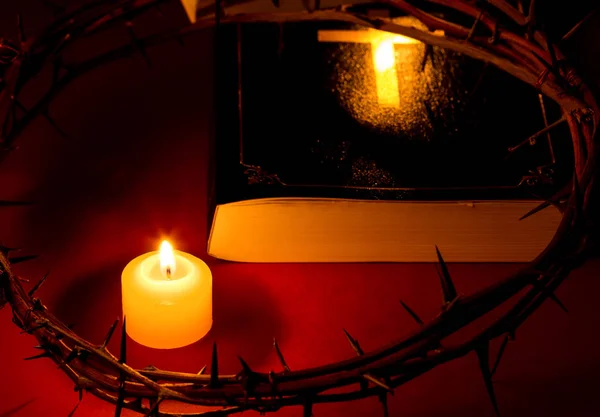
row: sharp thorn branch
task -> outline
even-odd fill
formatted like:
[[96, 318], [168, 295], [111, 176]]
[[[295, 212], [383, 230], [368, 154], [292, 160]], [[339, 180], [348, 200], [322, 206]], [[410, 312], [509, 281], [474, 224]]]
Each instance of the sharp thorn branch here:
[[439, 268], [438, 274], [440, 279], [444, 300], [446, 304], [448, 304], [455, 300], [458, 296], [454, 285], [450, 275], [446, 264], [437, 245], [435, 247], [438, 260]]
[[545, 201], [540, 204], [519, 218], [520, 221], [525, 219], [549, 207], [553, 204], [549, 201]]
[[121, 417], [121, 413], [124, 406], [125, 401], [124, 380], [122, 380], [120, 384], [119, 389], [116, 406], [115, 409], [115, 417]]
[[562, 38], [562, 42], [566, 41], [572, 37], [574, 33], [576, 33], [579, 28], [592, 17], [598, 12], [600, 11], [600, 7], [597, 7], [589, 13], [581, 20], [572, 27]]
[[351, 346], [358, 356], [360, 356], [364, 355], [364, 352], [360, 346], [359, 342], [351, 336], [347, 330], [343, 329], [344, 332]]
[[159, 397], [151, 406], [149, 410], [145, 415], [145, 417], [150, 417], [156, 415], [159, 409], [160, 404], [162, 403], [163, 399], [162, 397]]
[[47, 351], [46, 351], [39, 354], [32, 356], [24, 358], [26, 361], [39, 359], [44, 358], [50, 358], [51, 356], [49, 352]]
[[247, 376], [253, 375], [254, 373], [254, 372], [247, 363], [241, 356], [238, 356], [238, 359], [242, 367], [242, 372]]
[[492, 375], [490, 371], [489, 364], [489, 344], [486, 340], [486, 342], [479, 345], [475, 350], [479, 360], [479, 364], [480, 368], [488, 394], [496, 415], [499, 417], [499, 411], [494, 389], [492, 381]]
[[389, 417], [389, 410], [388, 406], [387, 395], [386, 393], [383, 393], [379, 395], [379, 401], [381, 404], [382, 405], [383, 417]]
[[33, 296], [39, 289], [46, 280], [49, 274], [50, 273], [46, 273], [34, 286], [29, 292], [28, 295], [31, 299]]
[[[5, 245], [0, 244], [0, 253], [4, 255], [4, 256], [8, 256], [10, 252], [17, 251], [21, 250], [20, 249], [20, 248], [9, 247], [3, 246]], [[27, 282], [29, 281], [24, 281]]]
[[207, 365], [204, 365], [200, 370], [198, 373], [198, 375], [200, 375], [204, 374], [206, 369], [207, 369]]
[[79, 351], [77, 348], [73, 348], [69, 354], [65, 359], [59, 366], [59, 367], [63, 365], [67, 365], [79, 356]]
[[145, 61], [148, 67], [148, 68], [152, 68], [152, 64], [148, 55], [145, 49], [144, 45], [136, 35], [133, 29], [133, 23], [129, 20], [126, 24], [127, 31], [131, 39], [133, 45], [138, 51]]
[[490, 374], [491, 374], [492, 377], [496, 372], [504, 353], [509, 341], [510, 341], [510, 336], [507, 334], [503, 340], [498, 351], [495, 361]]
[[363, 374], [362, 377], [366, 380], [383, 389], [390, 393], [394, 393], [394, 389], [392, 388], [379, 378], [367, 373], [368, 374]]
[[[73, 416], [77, 410], [81, 402], [81, 397], [76, 405], [68, 415], [67, 417], [73, 417]], [[80, 390], [80, 396], [82, 395]]]
[[26, 255], [28, 256], [13, 257], [8, 259], [9, 261], [12, 265], [25, 262], [33, 259], [37, 258], [37, 255]]
[[483, 15], [483, 11], [480, 11], [472, 26], [469, 31], [468, 35], [466, 39], [467, 42], [471, 40], [474, 35], [478, 25], [480, 22]]
[[537, 280], [535, 280], [533, 284], [535, 288], [536, 288], [546, 297], [551, 300], [556, 304], [566, 313], [568, 313], [568, 309], [566, 307], [559, 298], [555, 295], [553, 291], [544, 286], [542, 283]]
[[106, 348], [112, 337], [117, 325], [118, 325], [119, 321], [118, 317], [113, 323], [109, 329], [109, 330], [101, 346], [102, 349], [106, 349]]
[[284, 357], [281, 351], [276, 339], [274, 337], [273, 341], [273, 345], [276, 352], [278, 358], [285, 372], [290, 372], [290, 369], [286, 362]]
[[518, 144], [514, 146], [508, 148], [509, 154], [514, 152], [524, 146], [528, 144], [535, 144], [537, 138], [547, 133], [561, 124], [567, 120], [564, 116], [556, 121], [530, 136]]
[[313, 415], [313, 405], [311, 401], [305, 401], [303, 405], [303, 417], [312, 417]]
[[120, 350], [119, 363], [124, 364], [126, 363], [127, 353], [127, 347], [126, 326], [126, 316], [125, 318], [124, 316], [122, 325]]
[[[125, 374], [121, 371], [119, 374], [119, 387], [117, 401], [115, 411], [115, 417], [120, 417], [123, 408], [125, 403]], [[126, 316], [124, 316], [122, 325], [121, 338], [120, 354], [119, 359], [119, 363], [124, 364], [126, 363], [127, 350], [126, 327]]]
[[428, 58], [431, 62], [433, 66], [433, 46], [429, 45], [430, 44], [425, 44], [424, 54], [421, 60], [420, 66], [420, 70], [422, 73], [425, 69], [428, 60]]
[[65, 139], [69, 139], [69, 137], [64, 130], [62, 130], [51, 116], [50, 116], [48, 111], [47, 110], [43, 112], [42, 113], [44, 117], [47, 121], [55, 130], [61, 137]]
[[220, 385], [219, 379], [218, 362], [217, 343], [216, 345], [216, 341], [213, 345], [212, 357], [211, 362], [211, 370], [209, 388], [218, 388]]
[[400, 299], [400, 303], [403, 307], [416, 322], [420, 325], [424, 325], [424, 323], [420, 317], [406, 304], [401, 300]]

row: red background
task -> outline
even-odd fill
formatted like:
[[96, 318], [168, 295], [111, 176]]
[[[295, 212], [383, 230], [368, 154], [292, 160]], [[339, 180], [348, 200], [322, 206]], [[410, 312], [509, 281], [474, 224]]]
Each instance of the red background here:
[[[148, 70], [140, 56], [133, 56], [93, 72], [71, 85], [51, 108], [52, 115], [71, 138], [63, 139], [42, 118], [35, 122], [19, 142], [19, 149], [0, 165], [0, 198], [35, 199], [35, 206], [3, 210], [0, 219], [1, 241], [6, 245], [23, 247], [41, 257], [18, 268], [19, 273], [35, 280], [49, 270], [51, 275], [38, 294], [47, 307], [87, 339], [100, 343], [113, 320], [120, 315], [120, 274], [126, 263], [137, 255], [156, 249], [161, 237], [169, 237], [177, 247], [208, 261], [214, 276], [214, 327], [207, 337], [193, 346], [173, 351], [154, 351], [129, 341], [131, 364], [194, 372], [209, 362], [211, 345], [218, 341], [222, 373], [239, 372], [238, 353], [257, 371], [280, 370], [271, 343], [276, 336], [289, 365], [295, 369], [347, 358], [354, 354], [340, 329], [347, 328], [367, 351], [415, 329], [415, 325], [397, 301], [401, 298], [426, 319], [437, 315], [442, 299], [434, 267], [428, 264], [239, 264], [216, 261], [205, 256], [207, 144], [211, 103], [210, 41], [206, 35], [193, 35], [182, 48], [174, 42], [148, 50], [154, 66]], [[596, 332], [600, 329], [598, 262], [593, 260], [575, 273], [557, 292], [571, 312], [566, 316], [555, 304], [547, 303], [520, 329], [515, 343], [510, 344], [495, 378], [502, 416], [600, 416], [597, 394], [600, 365]], [[66, 416], [78, 401], [71, 382], [50, 360], [22, 361], [24, 357], [36, 354], [34, 337], [22, 335], [12, 321], [9, 307], [0, 312], [0, 416]], [[469, 356], [430, 372], [398, 389], [389, 404], [392, 416], [493, 416], [493, 411], [487, 397], [475, 357]], [[458, 290], [466, 294], [497, 281], [519, 265], [450, 265]], [[354, 403], [315, 406], [315, 416], [363, 416], [379, 411], [375, 398]], [[87, 394], [76, 415], [112, 416], [113, 407]], [[50, 15], [37, 5], [24, 4], [27, 27], [32, 30], [46, 22]], [[12, 36], [16, 5], [2, 4], [0, 34]], [[300, 415], [298, 409], [285, 409], [277, 415]], [[176, 22], [184, 17], [173, 8]]]

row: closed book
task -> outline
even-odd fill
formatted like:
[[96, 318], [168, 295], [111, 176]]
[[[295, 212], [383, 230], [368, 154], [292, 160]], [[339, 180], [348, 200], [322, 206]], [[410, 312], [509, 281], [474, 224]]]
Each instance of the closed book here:
[[489, 65], [451, 51], [425, 45], [412, 40], [336, 22], [277, 24], [222, 25], [218, 30], [216, 46], [216, 129], [213, 141], [212, 197], [210, 201], [208, 254], [221, 259], [249, 262], [403, 262], [434, 261], [436, 243], [450, 262], [520, 262], [532, 259], [551, 240], [561, 215], [554, 207], [519, 222], [520, 217], [565, 183], [571, 175], [572, 151], [568, 146], [566, 126], [558, 127], [549, 134], [525, 141], [560, 114], [558, 108], [540, 96], [535, 89]]

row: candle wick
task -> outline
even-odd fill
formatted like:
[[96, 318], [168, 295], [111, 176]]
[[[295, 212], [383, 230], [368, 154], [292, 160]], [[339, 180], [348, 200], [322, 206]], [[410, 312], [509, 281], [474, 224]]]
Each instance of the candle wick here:
[[171, 279], [171, 268], [172, 267], [168, 266], [166, 268], [166, 275], [168, 279]]

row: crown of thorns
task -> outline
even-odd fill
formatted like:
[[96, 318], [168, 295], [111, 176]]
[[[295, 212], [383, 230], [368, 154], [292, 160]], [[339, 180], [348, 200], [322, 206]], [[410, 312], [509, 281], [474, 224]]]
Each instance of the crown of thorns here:
[[[273, 348], [281, 363], [281, 370], [262, 372], [254, 369], [240, 356], [241, 371], [234, 375], [219, 374], [217, 348], [214, 344], [209, 372], [183, 373], [153, 368], [135, 369], [127, 365], [126, 320], [122, 322], [120, 351], [117, 357], [106, 348], [118, 326], [118, 321], [111, 326], [105, 339], [99, 345], [86, 341], [50, 313], [36, 294], [46, 276], [27, 291], [22, 284], [28, 280], [13, 273], [12, 265], [33, 258], [29, 256], [14, 257], [11, 248], [0, 247], [0, 306], [11, 305], [14, 323], [37, 340], [40, 354], [26, 359], [49, 358], [72, 380], [81, 400], [85, 391], [116, 405], [116, 417], [125, 408], [150, 416], [182, 415], [161, 410], [161, 402], [166, 400], [211, 407], [211, 411], [199, 411], [186, 416], [228, 415], [246, 410], [273, 412], [288, 406], [302, 406], [304, 417], [312, 416], [313, 405], [328, 402], [341, 402], [376, 396], [381, 402], [384, 416], [388, 416], [387, 399], [397, 387], [441, 364], [472, 353], [477, 355], [483, 379], [494, 410], [499, 413], [491, 379], [508, 344], [525, 320], [548, 298], [565, 308], [553, 293], [571, 271], [586, 260], [592, 247], [592, 209], [598, 142], [596, 130], [600, 113], [593, 95], [561, 53], [536, 24], [535, 2], [499, 0], [475, 2], [465, 0], [383, 1], [379, 3], [394, 13], [410, 15], [422, 22], [427, 29], [404, 26], [368, 13], [369, 5], [338, 5], [333, 8], [319, 8], [319, 2], [302, 1], [304, 9], [298, 12], [278, 12], [279, 1], [273, 0], [274, 13], [232, 13], [220, 2], [197, 10], [197, 22], [172, 31], [143, 38], [136, 36], [134, 22], [139, 17], [167, 0], [121, 0], [105, 2], [95, 0], [71, 9], [56, 8], [57, 16], [53, 23], [35, 37], [27, 37], [20, 18], [18, 43], [0, 42], [0, 159], [12, 151], [20, 134], [35, 118], [42, 117], [60, 133], [64, 134], [49, 113], [49, 105], [71, 81], [104, 64], [138, 52], [149, 62], [146, 50], [154, 45], [183, 38], [203, 29], [229, 23], [309, 21], [343, 21], [411, 37], [433, 46], [447, 48], [493, 65], [531, 85], [562, 107], [563, 118], [545, 126], [537, 135], [541, 135], [560, 123], [568, 123], [574, 151], [574, 175], [567, 185], [523, 218], [552, 205], [562, 211], [563, 218], [552, 241], [536, 258], [512, 275], [479, 292], [465, 296], [458, 295], [441, 253], [437, 248], [438, 269], [443, 295], [442, 311], [432, 320], [424, 321], [405, 302], [400, 303], [419, 326], [418, 330], [386, 346], [366, 352], [351, 334], [345, 334], [357, 357], [308, 369], [295, 369], [287, 364], [276, 342]], [[119, 26], [129, 33], [131, 42], [83, 61], [68, 62], [63, 53], [74, 44], [85, 42], [89, 35]], [[477, 334], [454, 344], [445, 343], [443, 339], [510, 300], [512, 307]], [[52, 71], [52, 81], [32, 105], [26, 107], [19, 101], [22, 89], [48, 66]], [[497, 338], [503, 338], [496, 358], [490, 358], [490, 343]], [[19, 201], [0, 201], [1, 206], [27, 204]], [[340, 387], [348, 387], [343, 393], [334, 391]]]

